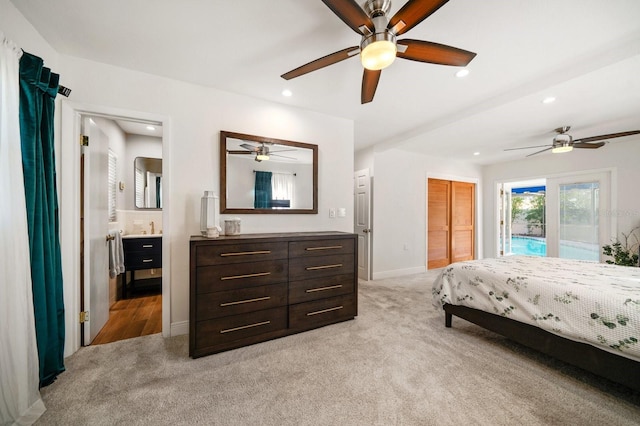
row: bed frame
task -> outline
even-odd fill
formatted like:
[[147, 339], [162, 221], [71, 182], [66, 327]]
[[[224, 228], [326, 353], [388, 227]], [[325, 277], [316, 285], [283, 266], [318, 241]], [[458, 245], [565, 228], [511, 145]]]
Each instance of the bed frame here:
[[452, 325], [452, 316], [454, 315], [487, 329], [502, 335], [518, 343], [551, 356], [564, 362], [578, 367], [640, 392], [640, 362], [602, 350], [588, 344], [567, 339], [530, 325], [468, 307], [445, 304], [443, 308], [445, 312], [445, 326], [449, 329]]

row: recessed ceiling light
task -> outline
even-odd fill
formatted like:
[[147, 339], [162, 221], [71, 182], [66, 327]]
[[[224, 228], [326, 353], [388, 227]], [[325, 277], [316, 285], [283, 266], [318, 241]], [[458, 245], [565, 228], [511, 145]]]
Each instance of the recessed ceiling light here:
[[556, 99], [557, 98], [551, 96], [544, 98], [541, 103], [548, 104], [552, 103], [556, 101]]
[[286, 97], [291, 97], [292, 95], [292, 91], [288, 89], [284, 89], [282, 92], [282, 95]]
[[149, 125], [145, 127], [147, 128], [146, 129], [151, 131], [155, 130], [155, 127], [150, 125]]
[[456, 72], [455, 76], [459, 78], [461, 78], [466, 76], [469, 74], [469, 70], [465, 68]]
[[475, 156], [479, 156], [480, 154], [480, 152], [474, 152], [473, 155]]

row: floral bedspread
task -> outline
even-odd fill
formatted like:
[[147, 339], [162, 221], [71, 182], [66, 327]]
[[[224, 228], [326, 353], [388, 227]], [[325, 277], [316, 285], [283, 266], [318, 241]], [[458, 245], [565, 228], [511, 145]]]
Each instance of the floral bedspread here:
[[500, 258], [469, 261], [454, 263], [445, 268], [432, 285], [433, 305], [439, 308], [446, 303], [469, 307], [503, 316], [538, 327], [571, 340], [586, 342], [602, 349], [640, 361], [640, 268], [603, 264], [593, 262], [545, 257], [521, 256], [510, 256]]

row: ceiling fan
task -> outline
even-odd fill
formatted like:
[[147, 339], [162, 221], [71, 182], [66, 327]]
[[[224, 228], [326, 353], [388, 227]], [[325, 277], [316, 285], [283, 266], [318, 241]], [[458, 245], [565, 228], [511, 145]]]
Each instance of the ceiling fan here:
[[387, 67], [398, 57], [405, 59], [442, 65], [465, 66], [475, 57], [476, 53], [441, 44], [413, 39], [405, 39], [397, 40], [397, 37], [405, 33], [428, 17], [449, 1], [447, 0], [409, 0], [390, 20], [387, 15], [391, 6], [391, 0], [366, 0], [362, 8], [353, 0], [322, 0], [330, 9], [352, 29], [361, 36], [360, 44], [333, 53], [308, 63], [284, 74], [280, 77], [288, 80], [322, 68], [360, 54], [364, 70], [361, 93], [361, 103], [365, 104], [373, 100], [382, 69]]
[[251, 154], [255, 154], [255, 161], [258, 162], [269, 160], [271, 156], [278, 157], [295, 160], [295, 158], [281, 155], [275, 153], [290, 151], [296, 151], [293, 149], [289, 149], [274, 151], [272, 151], [266, 143], [262, 143], [258, 146], [249, 144], [248, 143], [244, 143], [239, 145], [245, 150], [226, 150], [230, 154], [238, 154], [242, 155]]
[[545, 147], [545, 149], [529, 154], [525, 157], [528, 157], [550, 150], [554, 153], [561, 153], [568, 152], [576, 148], [596, 149], [604, 146], [606, 142], [602, 142], [603, 140], [610, 139], [638, 134], [640, 134], [640, 130], [630, 131], [583, 138], [574, 140], [567, 132], [570, 130], [570, 126], [564, 126], [554, 130], [557, 134], [553, 139], [552, 145], [543, 145], [504, 149], [508, 151], [525, 149], [540, 148]]

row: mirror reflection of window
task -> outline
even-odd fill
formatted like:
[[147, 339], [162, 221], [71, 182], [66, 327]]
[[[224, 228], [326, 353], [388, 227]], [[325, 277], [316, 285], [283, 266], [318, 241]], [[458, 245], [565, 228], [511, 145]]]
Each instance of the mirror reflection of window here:
[[295, 186], [294, 177], [296, 175], [289, 173], [284, 173], [274, 172], [272, 176], [272, 200], [275, 200], [272, 204], [273, 208], [281, 208], [290, 207], [295, 208], [296, 206], [294, 199], [294, 184]]

